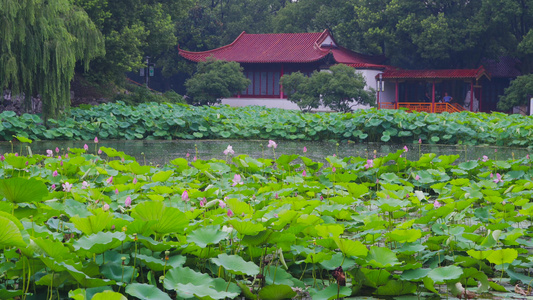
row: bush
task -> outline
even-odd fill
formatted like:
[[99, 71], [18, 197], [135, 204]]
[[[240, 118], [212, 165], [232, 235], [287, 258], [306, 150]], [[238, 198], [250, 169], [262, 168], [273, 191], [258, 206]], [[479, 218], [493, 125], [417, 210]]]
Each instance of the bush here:
[[122, 101], [127, 104], [132, 105], [136, 105], [142, 103], [154, 102], [159, 103], [169, 102], [170, 103], [186, 103], [183, 97], [172, 90], [168, 91], [163, 94], [151, 91], [145, 87], [136, 87], [133, 92], [117, 94], [112, 100], [112, 102]]
[[512, 81], [509, 87], [505, 89], [505, 92], [503, 96], [501, 96], [500, 100], [497, 105], [499, 109], [506, 111], [516, 106], [526, 105], [531, 97], [533, 96], [533, 74], [519, 76]]
[[199, 62], [197, 66], [197, 72], [191, 78], [186, 81], [187, 94], [190, 98], [189, 103], [193, 105], [211, 105], [220, 103], [222, 98], [227, 98], [242, 91], [250, 84], [250, 80], [245, 77], [242, 72], [243, 70], [237, 62], [229, 62], [209, 58], [204, 62]]

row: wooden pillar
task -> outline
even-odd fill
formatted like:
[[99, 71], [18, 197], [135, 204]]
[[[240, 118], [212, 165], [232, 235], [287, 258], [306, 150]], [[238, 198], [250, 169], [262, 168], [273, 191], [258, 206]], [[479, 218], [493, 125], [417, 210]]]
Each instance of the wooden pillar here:
[[432, 84], [432, 99], [431, 110], [430, 108], [431, 113], [434, 113], [435, 111], [435, 81], [433, 81]]
[[283, 77], [284, 73], [284, 66], [285, 65], [281, 64], [280, 77], [280, 99], [283, 99], [284, 97], [283, 91], [283, 87], [281, 83], [281, 77]]
[[395, 109], [398, 109], [399, 95], [399, 82], [400, 81], [396, 80], [395, 89]]

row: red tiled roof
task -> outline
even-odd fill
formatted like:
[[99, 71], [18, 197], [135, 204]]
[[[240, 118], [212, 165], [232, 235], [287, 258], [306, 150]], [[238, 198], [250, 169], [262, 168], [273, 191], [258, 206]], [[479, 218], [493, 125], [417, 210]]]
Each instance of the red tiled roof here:
[[490, 78], [489, 74], [485, 70], [482, 66], [477, 69], [453, 69], [431, 70], [387, 70], [382, 73], [383, 79], [478, 79], [484, 76]]
[[217, 59], [242, 63], [301, 63], [314, 62], [325, 58], [329, 53], [333, 53], [333, 58], [339, 63], [343, 63], [361, 68], [367, 67], [378, 68], [386, 67], [378, 64], [383, 61], [383, 57], [376, 58], [356, 53], [340, 47], [321, 47], [321, 44], [326, 38], [331, 36], [328, 30], [325, 31], [317, 33], [291, 33], [269, 34], [248, 34], [244, 32], [230, 44], [216, 49], [202, 52], [193, 52], [179, 49], [179, 54], [186, 59], [196, 62], [203, 61], [211, 56]]

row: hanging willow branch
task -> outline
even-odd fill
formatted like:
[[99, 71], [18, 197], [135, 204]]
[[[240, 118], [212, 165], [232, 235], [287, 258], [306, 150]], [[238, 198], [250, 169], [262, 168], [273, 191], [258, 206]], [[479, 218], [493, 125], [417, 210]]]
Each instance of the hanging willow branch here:
[[101, 34], [83, 10], [75, 6], [68, 0], [0, 0], [0, 57], [0, 89], [9, 88], [15, 93], [25, 93], [25, 106], [28, 107], [32, 96], [40, 95], [43, 106], [43, 115], [45, 119], [58, 117], [62, 113], [68, 110], [70, 106], [70, 82], [74, 75], [74, 69], [77, 61], [82, 61], [86, 69], [91, 59], [104, 54], [104, 42]]

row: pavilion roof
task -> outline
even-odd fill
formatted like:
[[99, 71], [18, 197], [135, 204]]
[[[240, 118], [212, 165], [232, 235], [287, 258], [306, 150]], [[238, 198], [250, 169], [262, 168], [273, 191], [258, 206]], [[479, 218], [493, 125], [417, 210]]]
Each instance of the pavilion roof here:
[[[380, 64], [384, 59], [384, 57], [376, 57], [360, 54], [341, 47], [337, 47], [328, 29], [322, 32], [308, 33], [288, 33], [266, 34], [249, 34], [242, 32], [231, 44], [212, 50], [200, 52], [193, 52], [179, 49], [179, 54], [185, 58], [195, 62], [204, 61], [211, 56], [217, 59], [242, 63], [304, 63], [315, 62], [324, 59], [330, 54], [337, 63], [343, 63], [354, 67], [363, 68], [367, 67], [384, 69], [386, 67]], [[326, 44], [329, 40], [333, 44]]]
[[395, 70], [391, 69], [385, 70], [382, 74], [382, 79], [404, 79], [402, 80], [411, 79], [475, 79], [477, 80], [484, 76], [490, 79], [490, 76], [483, 66], [478, 67], [480, 68], [474, 69], [452, 69], [430, 70]]

